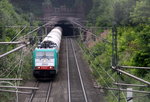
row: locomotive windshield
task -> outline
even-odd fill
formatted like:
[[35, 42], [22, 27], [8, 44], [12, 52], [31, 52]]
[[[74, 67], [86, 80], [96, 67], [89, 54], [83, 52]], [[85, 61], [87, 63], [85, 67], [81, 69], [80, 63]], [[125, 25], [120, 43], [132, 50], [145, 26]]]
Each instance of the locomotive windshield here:
[[46, 51], [47, 52], [43, 51], [45, 52], [39, 51], [37, 52], [36, 53], [35, 65], [38, 66], [54, 66], [54, 52]]
[[40, 51], [42, 52], [37, 52], [36, 55], [36, 59], [41, 59], [45, 58], [50, 59], [54, 58], [54, 53], [52, 52], [44, 52]]

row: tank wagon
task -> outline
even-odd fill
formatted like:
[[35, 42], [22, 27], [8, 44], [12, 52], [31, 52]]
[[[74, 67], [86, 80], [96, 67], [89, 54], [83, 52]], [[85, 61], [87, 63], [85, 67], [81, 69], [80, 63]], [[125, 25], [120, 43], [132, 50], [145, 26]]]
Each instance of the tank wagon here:
[[44, 39], [33, 52], [33, 76], [38, 79], [50, 79], [54, 78], [54, 77], [57, 73], [58, 72], [59, 56], [59, 52], [61, 40], [62, 32], [62, 28], [58, 27], [56, 27], [52, 29]]

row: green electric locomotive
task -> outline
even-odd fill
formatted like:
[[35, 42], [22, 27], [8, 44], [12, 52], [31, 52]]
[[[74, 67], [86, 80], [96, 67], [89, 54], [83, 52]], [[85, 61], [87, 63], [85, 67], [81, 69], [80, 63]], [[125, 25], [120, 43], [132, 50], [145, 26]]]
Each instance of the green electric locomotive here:
[[55, 27], [55, 28], [51, 30], [51, 31], [44, 39], [38, 47], [39, 48], [35, 48], [35, 50], [33, 52], [33, 76], [38, 79], [53, 79], [54, 77], [57, 73], [59, 68], [58, 69], [59, 59], [59, 51], [61, 39], [62, 33], [62, 29], [59, 27]]

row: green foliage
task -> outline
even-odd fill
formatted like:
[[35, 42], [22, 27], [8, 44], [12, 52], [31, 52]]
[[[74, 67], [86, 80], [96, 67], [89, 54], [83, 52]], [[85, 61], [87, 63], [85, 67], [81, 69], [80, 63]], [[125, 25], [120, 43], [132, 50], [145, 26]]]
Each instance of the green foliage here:
[[41, 16], [42, 14], [42, 3], [45, 1], [43, 0], [10, 0], [13, 5], [15, 6], [15, 10], [19, 13], [27, 13], [25, 14], [29, 13], [28, 14], [32, 12], [33, 13], [38, 16]]
[[92, 24], [90, 25], [103, 26], [109, 26], [113, 23], [111, 22], [115, 22], [119, 25], [134, 25], [136, 24], [150, 22], [150, 4], [149, 0], [137, 0], [139, 1], [131, 0], [93, 0], [93, 7], [88, 16], [89, 22]]
[[[112, 22], [118, 25], [118, 45], [119, 65], [132, 66], [137, 66], [150, 67], [150, 53], [149, 55], [150, 49], [150, 24], [149, 26], [150, 18], [150, 1], [148, 0], [136, 0], [138, 1], [132, 0], [93, 0], [93, 7], [88, 16], [89, 23], [86, 25], [91, 26], [96, 26], [100, 27], [107, 26], [111, 26]], [[118, 77], [115, 73], [112, 72], [110, 68], [111, 64], [111, 45], [105, 43], [101, 41], [93, 47], [85, 50], [90, 50], [94, 57], [90, 56], [86, 51], [86, 58], [90, 64], [93, 69], [93, 73], [96, 78], [101, 86], [108, 87], [107, 84], [111, 86], [112, 88], [112, 82], [108, 77], [103, 71], [102, 66], [109, 74], [113, 76], [113, 78], [121, 80], [124, 82], [129, 83], [133, 83], [142, 84], [124, 75], [119, 75], [122, 77]], [[150, 76], [150, 72], [146, 70], [141, 69], [137, 70], [138, 69], [134, 69], [130, 70], [125, 70], [148, 81], [150, 81], [149, 76]], [[111, 93], [116, 93], [113, 91], [109, 91], [109, 93], [105, 92], [107, 93], [107, 98], [106, 98], [108, 102], [117, 102]], [[138, 99], [134, 99], [134, 101], [143, 102], [149, 102], [149, 97], [145, 97], [145, 98]], [[149, 88], [142, 88], [144, 89], [137, 88], [137, 90], [149, 90]], [[111, 36], [110, 34], [107, 38], [108, 41], [111, 41]], [[124, 102], [124, 100], [121, 100], [121, 102]], [[100, 63], [101, 67], [99, 65]]]
[[149, 45], [150, 39], [150, 31], [149, 33], [150, 26], [148, 25], [144, 25], [142, 24], [136, 27], [120, 27], [118, 30], [118, 35], [119, 33], [118, 40], [119, 38], [118, 43], [118, 48], [120, 53], [124, 53], [120, 55], [120, 59], [122, 59], [124, 60], [119, 63], [122, 65], [128, 65], [141, 66], [145, 66], [145, 67], [149, 66], [150, 63], [148, 62], [150, 61], [149, 58], [149, 53], [150, 49]]
[[139, 0], [141, 1], [137, 1], [135, 6], [133, 12], [130, 13], [130, 16], [133, 23], [145, 23], [150, 22], [150, 11], [149, 13], [150, 9], [150, 5], [149, 7], [150, 4], [148, 0]]
[[[112, 84], [114, 80], [113, 81], [112, 77], [116, 77], [116, 73], [113, 72], [111, 68], [111, 45], [112, 44], [108, 43], [101, 41], [100, 41], [96, 43], [96, 45], [90, 48], [88, 48], [82, 43], [80, 43], [80, 45], [84, 51], [84, 56], [86, 60], [87, 60], [89, 64], [92, 69], [93, 76], [97, 79], [95, 80], [101, 85], [99, 86], [106, 87], [111, 87], [114, 85]], [[117, 93], [114, 91], [110, 92], [112, 91], [105, 91], [105, 93], [107, 96], [107, 101], [112, 102], [116, 102], [116, 98], [112, 97], [113, 96]], [[110, 35], [105, 39], [111, 41], [111, 36]], [[109, 74], [110, 76], [107, 75]]]
[[110, 26], [112, 21], [110, 20], [112, 20], [112, 16], [111, 13], [112, 15], [111, 8], [112, 8], [111, 3], [113, 3], [108, 1], [110, 0], [93, 0], [93, 7], [90, 12], [88, 16], [88, 19], [91, 24], [92, 22], [92, 25], [101, 26]]
[[5, 94], [0, 94], [1, 102], [12, 102], [14, 98], [14, 95], [13, 97], [11, 93], [7, 93]]
[[15, 12], [14, 7], [13, 8], [12, 4], [9, 3], [8, 0], [1, 0], [0, 3], [0, 11], [1, 23], [4, 25], [10, 25], [19, 24], [26, 23], [19, 14]]
[[13, 6], [11, 6], [13, 5], [9, 3], [8, 0], [1, 0], [0, 3], [0, 21], [1, 19], [0, 26], [0, 36], [1, 34], [0, 38], [1, 38], [0, 40], [6, 41], [10, 41], [20, 29], [8, 28], [3, 27], [5, 26], [18, 25], [23, 25], [24, 23], [24, 25], [28, 24], [27, 21], [25, 21], [23, 16], [22, 16], [17, 13], [16, 12]]
[[[118, 45], [119, 65], [130, 66], [139, 66], [150, 67], [150, 54], [149, 56], [150, 48], [150, 25], [144, 24], [140, 24], [136, 26], [121, 26], [117, 28], [118, 30]], [[109, 73], [110, 76], [116, 79], [122, 80], [123, 82], [130, 83], [134, 83], [141, 84], [133, 79], [128, 77], [124, 75], [121, 75], [121, 77], [118, 77], [117, 73], [114, 73], [110, 67], [111, 67], [111, 59], [112, 45], [108, 43], [101, 41], [99, 41], [96, 45], [90, 48], [88, 48], [82, 44], [81, 43], [83, 50], [84, 48], [86, 58], [88, 61], [90, 65], [93, 70], [93, 74], [101, 86], [106, 87], [114, 87], [112, 83], [113, 83], [112, 79], [108, 76]], [[133, 69], [131, 70], [126, 70], [126, 71], [144, 79], [148, 81], [150, 81], [149, 76], [150, 72], [146, 70], [140, 69], [142, 70]], [[117, 93], [113, 91], [106, 91], [107, 98], [106, 98], [108, 102], [112, 102], [112, 99], [114, 99], [114, 102], [116, 102], [116, 100], [112, 97], [114, 92], [115, 95]], [[111, 42], [111, 34], [109, 34], [106, 39], [106, 40]], [[140, 99], [139, 101], [141, 102], [144, 100], [146, 100], [145, 101], [149, 99], [147, 96], [145, 99]], [[141, 90], [150, 90], [146, 88], [145, 88]], [[137, 90], [140, 90], [140, 88], [137, 88]], [[123, 94], [120, 96], [124, 97]], [[120, 101], [123, 102], [124, 102], [124, 100]], [[107, 75], [106, 73], [106, 72], [108, 73]]]
[[[22, 12], [19, 12], [19, 14], [16, 10], [16, 7], [13, 6], [9, 1], [10, 0], [0, 0], [0, 41], [4, 41], [8, 42], [11, 41], [22, 28], [17, 28], [5, 27], [8, 26], [14, 26], [21, 25], [26, 26], [24, 25], [29, 25], [28, 20], [29, 22], [29, 15]], [[22, 72], [18, 72], [18, 69], [19, 71], [21, 67], [17, 66], [16, 65], [20, 64], [18, 63], [22, 63], [22, 67], [23, 69], [21, 77], [25, 79], [27, 79], [31, 78], [31, 59], [28, 58], [31, 58], [31, 54], [23, 54], [27, 56], [25, 56], [23, 61], [21, 62], [20, 61], [22, 58], [20, 56], [22, 52], [23, 51], [18, 51], [0, 59], [0, 77], [3, 78], [3, 77], [8, 78], [14, 78], [19, 75], [17, 74]], [[13, 101], [14, 97], [12, 94], [6, 93], [0, 93], [0, 99], [2, 102], [6, 102]], [[17, 47], [16, 45], [0, 45], [0, 54], [2, 54], [13, 49]], [[28, 32], [29, 32], [29, 29], [24, 30], [17, 38], [21, 36], [22, 36]], [[31, 24], [33, 25], [37, 25], [37, 21], [36, 23]]]

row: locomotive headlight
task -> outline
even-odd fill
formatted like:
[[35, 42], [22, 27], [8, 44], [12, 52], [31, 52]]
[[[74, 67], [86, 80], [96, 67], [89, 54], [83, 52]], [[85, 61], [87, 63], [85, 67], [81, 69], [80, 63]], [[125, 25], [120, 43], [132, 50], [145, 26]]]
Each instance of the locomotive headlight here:
[[51, 69], [54, 69], [54, 67], [52, 66], [48, 67]]
[[36, 69], [40, 69], [42, 67], [39, 66], [37, 67], [36, 68]]
[[45, 63], [46, 61], [46, 59], [41, 60]]
[[43, 61], [45, 64], [46, 60], [46, 59], [44, 59]]

